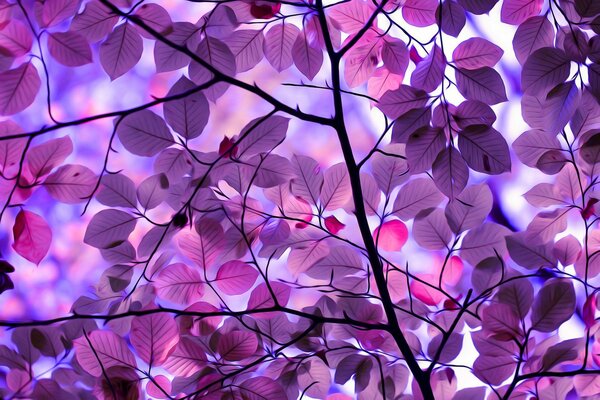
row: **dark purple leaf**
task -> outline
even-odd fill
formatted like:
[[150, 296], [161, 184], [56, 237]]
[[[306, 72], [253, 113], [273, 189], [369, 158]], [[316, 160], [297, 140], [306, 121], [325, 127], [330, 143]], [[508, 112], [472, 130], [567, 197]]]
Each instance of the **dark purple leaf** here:
[[489, 105], [493, 105], [507, 101], [505, 86], [500, 75], [493, 69], [488, 67], [485, 67], [473, 70], [461, 69], [456, 70], [456, 75], [457, 85], [460, 92], [467, 100], [477, 100]]
[[453, 60], [457, 67], [470, 70], [478, 69], [484, 67], [492, 67], [500, 61], [504, 52], [501, 48], [485, 39], [475, 37], [466, 40], [459, 44], [455, 49], [453, 53]]
[[440, 7], [438, 7], [436, 18], [437, 18], [437, 22], [443, 32], [451, 36], [456, 37], [459, 35], [466, 23], [466, 17], [464, 8], [460, 4], [453, 0], [445, 0]]
[[442, 49], [436, 45], [433, 48], [428, 56], [421, 62], [416, 67], [411, 76], [411, 85], [428, 93], [433, 91], [442, 83], [444, 72], [446, 65], [446, 60]]
[[174, 143], [172, 135], [164, 120], [156, 114], [148, 110], [144, 110], [128, 115], [122, 119], [117, 128], [117, 133], [122, 144], [127, 150], [136, 155], [148, 157], [154, 156]]
[[565, 322], [570, 319], [575, 310], [576, 302], [576, 297], [573, 285], [570, 281], [558, 279], [553, 279], [545, 284], [537, 294], [533, 305], [533, 309], [531, 318], [532, 322], [532, 329], [543, 332], [550, 332], [557, 329]]
[[452, 199], [459, 195], [465, 187], [468, 181], [469, 175], [469, 171], [467, 165], [459, 151], [453, 147], [449, 147], [440, 152], [434, 161], [432, 167], [432, 173], [435, 184], [446, 196]]
[[406, 147], [406, 151], [410, 172], [414, 174], [429, 170], [437, 156], [445, 149], [447, 138], [442, 128], [429, 128], [425, 127], [415, 131], [409, 138]]
[[[166, 120], [173, 129], [175, 131], [187, 139], [192, 139], [198, 137], [202, 132], [208, 121], [210, 111], [208, 102], [205, 96], [201, 92], [196, 92], [183, 98], [164, 103], [164, 115]], [[170, 88], [167, 97], [176, 95], [191, 90], [197, 86], [192, 82], [183, 76]]]
[[458, 142], [459, 148], [465, 160], [471, 169], [480, 172], [492, 175], [500, 174], [511, 170], [511, 162], [509, 150], [506, 141], [499, 132], [492, 128], [483, 126], [471, 126], [460, 132]]
[[425, 106], [429, 97], [425, 92], [406, 85], [403, 85], [396, 90], [386, 92], [381, 98], [377, 105], [387, 117], [394, 119], [398, 119], [402, 115], [413, 109], [421, 108]]
[[544, 47], [533, 52], [524, 64], [521, 77], [521, 83], [523, 92], [534, 95], [542, 95], [547, 93], [553, 88], [567, 79], [570, 71], [570, 61], [563, 51], [555, 48], [548, 47]]
[[141, 58], [143, 50], [143, 40], [132, 24], [126, 22], [116, 27], [101, 45], [99, 53], [100, 61], [103, 68], [113, 81], [123, 75], [134, 67]]
[[535, 51], [544, 47], [552, 47], [554, 42], [554, 30], [549, 20], [544, 16], [535, 16], [527, 20], [518, 27], [513, 40], [513, 46], [517, 59], [521, 65], [525, 64], [529, 56]]

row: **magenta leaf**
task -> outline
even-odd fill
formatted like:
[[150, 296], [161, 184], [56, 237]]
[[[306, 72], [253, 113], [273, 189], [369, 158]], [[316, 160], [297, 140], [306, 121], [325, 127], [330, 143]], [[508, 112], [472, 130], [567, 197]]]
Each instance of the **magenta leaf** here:
[[121, 120], [117, 129], [117, 133], [122, 144], [127, 150], [136, 155], [148, 157], [154, 156], [164, 149], [172, 145], [174, 142], [172, 135], [163, 119], [151, 111], [147, 110], [143, 110], [135, 113], [130, 114]]
[[502, 4], [501, 13], [501, 20], [505, 23], [515, 25], [519, 25], [530, 17], [538, 15], [541, 11], [544, 4], [544, 0], [504, 0]]
[[343, 31], [350, 34], [355, 33], [361, 29], [362, 29], [365, 23], [371, 16], [375, 10], [375, 8], [372, 3], [359, 1], [361, 2], [356, 2], [340, 3], [331, 9], [330, 16], [341, 29]]
[[417, 27], [425, 27], [436, 23], [436, 11], [439, 4], [438, 0], [406, 0], [402, 8], [402, 17], [411, 25]]
[[44, 186], [53, 198], [65, 203], [74, 204], [84, 202], [90, 197], [97, 183], [97, 178], [93, 171], [86, 167], [81, 165], [75, 165], [69, 164], [61, 167], [55, 172], [48, 176], [44, 182]]
[[500, 75], [493, 69], [486, 66], [481, 68], [472, 70], [462, 69], [457, 69], [456, 74], [457, 86], [461, 94], [468, 100], [477, 100], [489, 105], [493, 105], [507, 101], [505, 86]]
[[576, 302], [575, 292], [572, 283], [568, 281], [559, 279], [553, 279], [546, 283], [537, 294], [534, 303], [531, 317], [532, 329], [543, 332], [550, 332], [556, 330], [565, 322], [570, 319], [575, 310]]
[[117, 367], [136, 368], [136, 361], [134, 355], [128, 347], [124, 339], [113, 332], [104, 330], [97, 330], [88, 334], [87, 338], [81, 337], [74, 341], [75, 345], [75, 353], [78, 362], [85, 371], [96, 377], [102, 376], [103, 370], [113, 367]]
[[215, 280], [216, 285], [219, 290], [228, 295], [240, 295], [245, 293], [254, 285], [259, 274], [257, 270], [248, 264], [235, 260], [226, 263], [221, 266], [218, 271]]
[[163, 365], [168, 371], [177, 376], [187, 377], [192, 375], [204, 367], [207, 360], [206, 353], [200, 342], [191, 336], [181, 336], [180, 340]]
[[84, 242], [87, 244], [97, 248], [104, 249], [115, 246], [126, 240], [135, 228], [137, 218], [123, 211], [109, 209], [101, 211], [92, 218], [85, 233]]
[[75, 32], [67, 31], [69, 32], [56, 32], [49, 35], [48, 42], [48, 49], [51, 55], [59, 62], [64, 65], [73, 67], [88, 64], [92, 62], [92, 54], [90, 46], [85, 37]]
[[0, 47], [6, 52], [13, 57], [19, 57], [28, 53], [31, 49], [33, 39], [30, 28], [25, 23], [16, 19], [12, 19], [5, 24], [0, 25]]
[[[168, 102], [164, 104], [164, 115], [166, 120], [173, 130], [189, 140], [198, 137], [202, 132], [208, 121], [210, 111], [208, 102], [202, 93], [197, 92], [183, 98]], [[173, 96], [194, 89], [196, 86], [189, 80], [182, 76], [172, 87], [167, 94], [167, 96]]]
[[101, 44], [99, 54], [101, 65], [110, 78], [114, 80], [125, 74], [135, 66], [141, 58], [143, 50], [143, 42], [141, 37], [132, 24], [126, 22], [116, 27], [109, 35], [105, 41]]
[[39, 215], [29, 211], [22, 210], [17, 214], [13, 228], [13, 232], [14, 242], [12, 246], [15, 251], [24, 258], [34, 263], [39, 265], [48, 252], [52, 241], [52, 231], [47, 222]]
[[162, 365], [179, 341], [179, 334], [176, 322], [169, 314], [163, 313], [156, 313], [154, 314], [146, 315], [133, 319], [131, 326], [130, 340], [138, 356], [145, 362], [151, 366], [158, 366]]
[[460, 151], [470, 168], [476, 171], [493, 175], [511, 171], [511, 162], [509, 150], [506, 141], [499, 132], [490, 127], [474, 126], [466, 129], [460, 132], [458, 143]]
[[373, 232], [373, 238], [380, 248], [386, 251], [400, 251], [408, 239], [408, 231], [405, 224], [399, 220], [392, 220], [384, 223]]
[[251, 356], [257, 351], [258, 341], [255, 333], [248, 331], [243, 331], [238, 330], [222, 334], [217, 345], [217, 351], [223, 360], [232, 361], [238, 361], [243, 360]]
[[163, 299], [180, 304], [188, 305], [197, 301], [201, 300], [204, 293], [204, 283], [198, 271], [181, 263], [177, 263], [168, 266], [158, 274], [154, 283], [158, 296]]
[[12, 115], [23, 111], [33, 103], [39, 91], [41, 85], [41, 81], [37, 70], [31, 62], [27, 62], [16, 68], [5, 71], [0, 73], [0, 115]]

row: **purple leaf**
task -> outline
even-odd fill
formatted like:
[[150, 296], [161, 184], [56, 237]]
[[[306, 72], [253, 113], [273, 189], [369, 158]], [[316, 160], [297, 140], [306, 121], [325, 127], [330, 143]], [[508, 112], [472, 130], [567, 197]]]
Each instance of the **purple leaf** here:
[[507, 101], [505, 86], [500, 75], [494, 69], [487, 67], [483, 67], [475, 70], [460, 69], [456, 70], [456, 82], [460, 93], [468, 100], [477, 100], [489, 105], [493, 105]]
[[500, 288], [495, 298], [500, 302], [509, 306], [518, 317], [522, 320], [525, 318], [529, 311], [533, 302], [534, 291], [531, 283], [525, 279], [517, 279], [503, 284]]
[[312, 267], [307, 270], [307, 275], [319, 279], [330, 279], [331, 277], [340, 279], [349, 275], [353, 275], [364, 271], [363, 263], [360, 254], [348, 246], [337, 246], [331, 248], [328, 254], [316, 262]]
[[543, 332], [550, 332], [557, 329], [565, 322], [570, 319], [575, 310], [576, 302], [576, 298], [573, 284], [569, 281], [558, 279], [554, 279], [547, 282], [541, 289], [536, 296], [531, 317], [532, 323], [532, 329]]
[[47, 177], [44, 182], [44, 186], [52, 197], [64, 203], [73, 204], [84, 202], [90, 197], [97, 183], [97, 178], [93, 171], [86, 167], [81, 165], [75, 165], [69, 164], [61, 167], [55, 172]]
[[52, 1], [47, 1], [42, 3], [40, 12], [35, 14], [41, 27], [46, 28], [57, 25], [69, 18], [71, 18], [78, 10], [80, 3], [75, 0], [56, 0]]
[[148, 157], [154, 156], [174, 143], [172, 135], [164, 120], [156, 114], [148, 110], [144, 110], [128, 115], [122, 119], [117, 128], [117, 133], [122, 144], [127, 150], [136, 155]]
[[320, 197], [322, 207], [326, 210], [334, 210], [342, 207], [352, 198], [352, 189], [350, 184], [350, 180], [347, 167], [345, 163], [339, 163], [326, 170], [324, 176], [324, 181]]
[[[172, 21], [168, 11], [159, 5], [157, 4], [149, 3], [143, 5], [137, 9], [134, 15], [155, 31], [164, 35], [168, 34], [172, 32]], [[135, 27], [142, 36], [148, 39], [155, 40], [156, 38], [151, 33], [136, 25]]]
[[568, 266], [573, 264], [579, 257], [582, 251], [582, 247], [579, 241], [573, 235], [569, 235], [562, 238], [555, 243], [553, 251], [554, 256], [558, 259], [563, 266]]
[[483, 224], [469, 231], [465, 236], [461, 245], [460, 254], [461, 258], [472, 265], [477, 265], [480, 261], [490, 257], [497, 257], [497, 253], [502, 257], [506, 252], [505, 236], [509, 233], [508, 229], [498, 224], [488, 222], [484, 222]]
[[221, 254], [223, 250], [224, 233], [221, 224], [217, 221], [208, 218], [204, 218], [196, 222], [195, 228], [197, 233], [187, 233], [179, 239], [179, 245], [184, 255], [196, 262], [200, 266], [204, 268], [209, 268], [218, 258]]
[[[198, 57], [217, 70], [222, 73], [229, 76], [235, 76], [236, 72], [236, 65], [235, 58], [231, 51], [223, 41], [212, 37], [207, 37], [199, 43], [196, 53]], [[189, 69], [189, 73], [190, 79], [199, 85], [207, 82], [213, 78], [213, 74], [201, 64], [196, 62], [191, 62]], [[222, 95], [224, 94], [228, 87], [227, 83], [222, 82], [216, 84], [205, 90], [205, 93], [208, 99], [214, 102]]]
[[486, 383], [493, 385], [500, 385], [513, 374], [516, 367], [516, 363], [513, 357], [503, 356], [496, 357], [492, 356], [480, 355], [475, 361], [473, 365], [474, 374], [479, 379]]
[[401, 219], [406, 220], [413, 218], [422, 210], [437, 206], [444, 198], [431, 180], [423, 178], [419, 178], [410, 181], [401, 188], [394, 203], [393, 209], [393, 213]]
[[494, 7], [498, 0], [458, 0], [458, 3], [462, 5], [466, 10], [473, 14], [480, 15], [489, 13], [492, 8]]
[[526, 165], [532, 167], [536, 167], [539, 159], [548, 151], [561, 149], [561, 145], [556, 136], [547, 133], [541, 130], [529, 130], [520, 135], [513, 143], [513, 148], [520, 161]]
[[555, 135], [561, 132], [573, 116], [580, 103], [581, 93], [574, 81], [570, 81], [558, 85], [549, 92], [544, 103], [545, 125], [545, 130], [548, 134]]
[[523, 333], [518, 316], [513, 311], [511, 307], [505, 304], [499, 303], [494, 303], [484, 309], [482, 317], [482, 325], [484, 332], [488, 333], [489, 337], [502, 341], [511, 341], [515, 339], [519, 340], [523, 337]]
[[544, 4], [544, 0], [504, 0], [501, 9], [501, 21], [508, 24], [519, 25], [530, 17], [538, 15], [541, 11]]
[[453, 53], [453, 60], [457, 67], [469, 70], [473, 70], [485, 67], [492, 67], [500, 61], [504, 52], [501, 48], [485, 39], [476, 37], [461, 42], [455, 49]]
[[96, 199], [103, 204], [112, 207], [136, 208], [137, 206], [136, 190], [133, 181], [121, 173], [116, 174], [111, 174], [103, 176], [99, 190], [96, 195]]
[[[154, 60], [157, 72], [166, 72], [176, 70], [187, 66], [190, 62], [190, 57], [178, 50], [171, 47], [165, 43], [157, 40], [154, 47]], [[200, 42], [200, 29], [193, 24], [188, 22], [175, 22], [172, 27], [173, 31], [165, 36], [168, 40], [180, 46], [185, 46], [191, 50], [196, 50]]]
[[409, 54], [407, 46], [403, 41], [396, 39], [392, 40], [386, 40], [382, 47], [382, 60], [389, 71], [396, 74], [404, 75], [407, 69], [409, 62]]
[[535, 16], [525, 21], [518, 27], [513, 40], [513, 46], [517, 59], [521, 65], [525, 64], [529, 56], [535, 51], [541, 48], [548, 47], [552, 47], [554, 42], [554, 30], [549, 20], [544, 16]]
[[130, 340], [138, 356], [150, 366], [158, 366], [162, 365], [179, 341], [179, 332], [175, 321], [172, 316], [166, 313], [155, 313], [134, 318], [131, 325]]
[[404, 157], [402, 146], [393, 144], [383, 148], [387, 154], [377, 152], [371, 157], [371, 161], [373, 176], [379, 188], [386, 194], [390, 194], [394, 188], [406, 181], [409, 177], [409, 167], [407, 162]]
[[548, 92], [552, 88], [565, 81], [568, 77], [570, 70], [570, 61], [562, 50], [549, 47], [544, 47], [533, 52], [529, 57], [525, 63], [522, 70], [521, 81], [522, 88], [525, 93], [533, 95], [542, 95]]
[[85, 37], [75, 32], [70, 31], [66, 32], [59, 32], [51, 33], [48, 38], [48, 49], [50, 53], [57, 61], [66, 66], [70, 66], [71, 67], [84, 65], [92, 62], [92, 54], [90, 46]]
[[143, 50], [143, 42], [141, 37], [132, 25], [126, 22], [116, 27], [109, 35], [105, 41], [101, 44], [99, 54], [101, 65], [112, 81], [123, 75], [134, 67], [141, 58]]
[[[459, 354], [462, 348], [463, 342], [463, 335], [458, 333], [453, 332], [449, 335], [439, 356], [438, 361], [442, 363], [449, 363], [456, 358]], [[429, 344], [427, 349], [427, 353], [431, 359], [432, 358], [435, 357], [438, 351], [444, 336], [445, 335], [439, 334], [433, 338]]]
[[436, 45], [435, 45], [428, 56], [421, 62], [416, 67], [411, 76], [411, 85], [428, 93], [434, 91], [442, 82], [446, 65], [446, 60], [442, 49]]
[[275, 148], [285, 139], [290, 119], [279, 116], [272, 116], [264, 120], [258, 118], [251, 121], [243, 128], [239, 136], [241, 141], [237, 147], [237, 157], [249, 156], [264, 152], [268, 152]]
[[129, 349], [124, 339], [111, 331], [97, 330], [88, 334], [89, 344], [84, 336], [79, 338], [75, 341], [75, 353], [78, 362], [85, 371], [96, 377], [102, 376], [102, 371], [114, 367], [119, 367], [136, 368], [136, 361], [134, 355]]
[[312, 204], [316, 205], [320, 196], [324, 180], [323, 173], [318, 163], [313, 159], [309, 157], [294, 155], [292, 159], [292, 163], [296, 176], [297, 177], [291, 180], [291, 191], [297, 196], [301, 197]]
[[429, 250], [440, 250], [446, 248], [448, 244], [451, 240], [453, 235], [451, 231], [443, 211], [436, 207], [432, 212], [424, 211], [418, 214], [415, 219], [413, 225], [413, 239], [423, 248]]
[[463, 157], [469, 166], [473, 170], [491, 175], [499, 174], [511, 171], [511, 162], [509, 150], [506, 141], [499, 132], [490, 127], [474, 126], [461, 131], [459, 135], [458, 145]]
[[424, 27], [432, 25], [436, 22], [436, 11], [439, 4], [438, 0], [406, 0], [402, 8], [402, 17], [411, 25], [417, 27]]
[[548, 268], [551, 269], [555, 267], [557, 263], [557, 261], [552, 252], [552, 243], [540, 244], [531, 244], [523, 234], [516, 234], [506, 237], [507, 246], [510, 256], [516, 263], [525, 268], [530, 269]]
[[445, 0], [440, 7], [438, 7], [436, 15], [437, 22], [443, 32], [453, 37], [457, 37], [465, 26], [466, 20], [465, 10], [460, 4], [453, 0]]
[[265, 399], [274, 400], [287, 400], [288, 398], [280, 384], [271, 379], [264, 377], [254, 377], [245, 381], [238, 387], [243, 399], [248, 400], [261, 400]]
[[[27, 138], [17, 138], [19, 139], [0, 140], [0, 169], [5, 177], [9, 176], [6, 171], [11, 169], [19, 164], [27, 142]], [[0, 138], [17, 134], [23, 133], [23, 129], [16, 123], [10, 120], [3, 121], [0, 121]]]
[[13, 57], [19, 57], [28, 53], [31, 49], [33, 39], [30, 28], [24, 23], [19, 20], [13, 18], [5, 24], [0, 24], [0, 47], [6, 52]]
[[32, 148], [28, 152], [26, 158], [26, 162], [33, 177], [37, 179], [46, 175], [53, 169], [62, 162], [72, 153], [73, 147], [70, 137], [67, 136], [50, 140]]
[[360, 1], [362, 2], [357, 2], [341, 3], [332, 8], [329, 15], [343, 31], [350, 34], [358, 31], [363, 28], [365, 21], [368, 20], [375, 10], [374, 5], [370, 3]]
[[305, 32], [298, 34], [296, 39], [292, 48], [292, 56], [294, 63], [300, 72], [310, 80], [313, 80], [316, 75], [320, 70], [322, 66], [324, 57], [322, 49], [318, 45], [311, 43]]
[[234, 32], [227, 38], [226, 42], [235, 58], [238, 72], [244, 72], [249, 70], [256, 66], [264, 57], [264, 49], [263, 51], [265, 37], [262, 29], [253, 30], [250, 29], [246, 30], [238, 30]]
[[300, 31], [295, 25], [288, 23], [283, 23], [272, 27], [265, 36], [264, 47], [264, 52], [266, 60], [279, 72], [280, 72], [290, 67], [293, 63], [292, 48]]
[[541, 212], [537, 214], [527, 227], [526, 231], [529, 240], [533, 243], [546, 243], [554, 239], [557, 234], [564, 231], [567, 227], [567, 213], [569, 209], [563, 210], [558, 209], [548, 212]]
[[151, 176], [143, 181], [142, 181], [137, 190], [137, 197], [141, 206], [146, 210], [149, 210], [154, 208], [161, 204], [166, 198], [169, 187], [169, 181], [166, 176], [167, 175], [161, 173]]
[[[164, 115], [166, 120], [173, 130], [187, 139], [192, 139], [200, 136], [208, 121], [210, 111], [208, 102], [205, 96], [201, 92], [196, 92], [183, 98], [164, 103]], [[197, 86], [192, 82], [183, 76], [171, 87], [166, 97], [173, 96], [193, 89]]]
[[473, 100], [467, 100], [460, 104], [453, 113], [454, 119], [460, 128], [464, 129], [472, 125], [482, 125], [491, 126], [496, 120], [496, 115], [490, 106], [482, 102]]
[[434, 181], [439, 190], [448, 197], [452, 199], [459, 195], [467, 185], [469, 175], [469, 171], [466, 163], [459, 151], [453, 147], [449, 147], [440, 152], [434, 161], [432, 167], [432, 173]]
[[86, 4], [84, 11], [73, 18], [70, 29], [72, 31], [81, 34], [91, 42], [96, 42], [106, 37], [112, 30], [112, 29], [118, 20], [118, 16], [114, 14], [105, 6], [100, 2], [90, 2]]
[[396, 119], [411, 110], [420, 108], [425, 106], [429, 97], [425, 92], [406, 85], [403, 85], [396, 90], [386, 92], [381, 98], [377, 105], [385, 115], [392, 119]]
[[37, 70], [31, 62], [27, 62], [16, 68], [6, 71], [0, 73], [0, 115], [11, 115], [16, 114], [24, 110], [33, 103], [39, 91], [41, 85], [41, 81]]
[[287, 264], [288, 270], [296, 277], [310, 269], [314, 265], [329, 254], [330, 250], [326, 241], [318, 240], [312, 240], [292, 249], [288, 257]]
[[547, 371], [559, 364], [568, 361], [577, 360], [579, 353], [583, 346], [582, 339], [577, 339], [569, 339], [548, 348], [544, 354], [542, 360], [542, 368]]
[[12, 246], [15, 251], [24, 258], [38, 265], [46, 255], [50, 247], [52, 240], [52, 231], [47, 222], [39, 215], [26, 210], [22, 210], [17, 214], [13, 228], [13, 232], [14, 242]]
[[431, 107], [426, 107], [422, 108], [415, 108], [408, 111], [398, 117], [393, 126], [391, 143], [406, 143], [411, 134], [420, 128], [428, 126], [431, 120], [432, 115], [431, 111]]
[[[247, 309], [250, 310], [261, 309], [274, 307], [275, 303], [271, 294], [265, 283], [260, 283], [252, 292], [248, 301]], [[289, 300], [291, 292], [291, 288], [287, 284], [276, 282], [270, 282], [270, 285], [280, 306], [285, 306]]]
[[125, 212], [116, 210], [108, 209], [110, 210], [102, 210], [91, 219], [84, 236], [84, 243], [97, 248], [104, 249], [112, 247], [119, 244], [127, 239], [131, 233], [135, 229], [136, 221], [135, 217]]
[[415, 174], [429, 170], [437, 156], [446, 148], [446, 143], [447, 139], [443, 129], [434, 127], [426, 127], [418, 130], [411, 134], [406, 145], [406, 151], [409, 167], [411, 174]]
[[379, 62], [379, 56], [383, 42], [375, 32], [370, 31], [363, 38], [344, 55], [345, 64], [344, 69], [344, 77], [347, 85], [351, 88], [359, 86], [366, 82], [374, 73]]
[[181, 336], [180, 341], [162, 366], [176, 376], [188, 377], [200, 370], [205, 366], [207, 359], [205, 351], [200, 342], [189, 336]]

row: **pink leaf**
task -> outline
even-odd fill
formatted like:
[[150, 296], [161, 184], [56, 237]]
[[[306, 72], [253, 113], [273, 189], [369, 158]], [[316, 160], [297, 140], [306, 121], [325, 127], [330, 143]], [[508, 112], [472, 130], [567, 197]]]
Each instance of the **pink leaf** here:
[[92, 54], [90, 46], [86, 39], [81, 35], [75, 32], [69, 31], [67, 32], [59, 32], [51, 33], [48, 39], [48, 49], [50, 53], [57, 61], [66, 66], [71, 66], [71, 67], [84, 65], [92, 62]]
[[541, 11], [544, 4], [544, 0], [504, 0], [502, 4], [501, 13], [501, 21], [508, 24], [519, 25], [530, 17], [538, 15]]
[[258, 341], [255, 333], [248, 331], [241, 331], [237, 330], [223, 334], [217, 344], [217, 350], [222, 358], [228, 361], [239, 361], [248, 358], [256, 352], [258, 345]]
[[437, 286], [438, 280], [434, 275], [428, 274], [418, 274], [417, 278], [432, 285], [432, 287], [420, 281], [414, 280], [410, 283], [411, 294], [424, 303], [431, 306], [435, 306], [439, 304], [444, 298], [443, 294], [440, 290], [435, 288]]
[[177, 263], [169, 266], [162, 270], [157, 277], [154, 283], [158, 296], [166, 300], [185, 305], [192, 303], [201, 299], [204, 293], [204, 283], [198, 271], [189, 267], [182, 263]]
[[132, 25], [126, 22], [116, 27], [109, 35], [106, 40], [101, 44], [99, 54], [102, 67], [113, 81], [123, 75], [134, 67], [140, 59], [143, 51], [143, 45], [142, 38]]
[[330, 16], [341, 29], [343, 31], [350, 34], [358, 32], [365, 24], [374, 12], [375, 8], [372, 3], [365, 1], [354, 1], [352, 2], [342, 3], [332, 8], [331, 11]]
[[196, 222], [196, 234], [189, 233], [181, 237], [179, 241], [179, 245], [184, 255], [188, 257], [204, 268], [209, 268], [217, 259], [223, 251], [224, 232], [219, 222], [206, 218]]
[[349, 87], [353, 88], [364, 84], [374, 72], [379, 62], [379, 53], [384, 42], [377, 33], [371, 32], [362, 37], [355, 46], [352, 47], [344, 56], [345, 63], [344, 70], [344, 77]]
[[50, 247], [52, 240], [52, 231], [47, 222], [40, 215], [25, 210], [21, 210], [16, 217], [13, 229], [14, 242], [12, 248], [19, 254], [26, 259], [38, 265], [46, 255]]
[[159, 399], [164, 399], [171, 398], [167, 395], [171, 393], [171, 382], [166, 376], [162, 375], [157, 375], [153, 377], [154, 381], [148, 381], [146, 388], [146, 393], [154, 398]]
[[117, 129], [117, 133], [123, 145], [127, 150], [136, 155], [148, 157], [154, 156], [164, 149], [170, 146], [174, 143], [172, 135], [164, 120], [156, 114], [148, 110], [143, 110], [138, 112], [131, 114], [122, 119]]
[[119, 336], [114, 332], [102, 330], [97, 330], [88, 334], [89, 344], [85, 337], [81, 337], [74, 341], [75, 347], [75, 352], [78, 362], [85, 371], [96, 377], [102, 376], [102, 371], [114, 367], [119, 367], [136, 368], [136, 361], [134, 355], [128, 347], [124, 339]]
[[221, 266], [218, 271], [215, 280], [217, 287], [224, 293], [228, 295], [240, 295], [246, 293], [254, 284], [258, 276], [258, 272], [256, 269], [249, 265], [240, 261], [234, 260], [226, 263]]
[[264, 53], [267, 60], [278, 72], [280, 72], [290, 67], [293, 63], [292, 48], [300, 31], [295, 25], [283, 23], [272, 27], [266, 34], [264, 44]]
[[174, 375], [187, 377], [192, 375], [196, 372], [203, 368], [207, 360], [207, 357], [205, 351], [200, 342], [189, 336], [182, 336], [174, 351], [170, 355], [163, 366]]
[[158, 366], [162, 365], [179, 341], [179, 333], [176, 322], [171, 315], [164, 313], [155, 313], [134, 318], [131, 325], [131, 331], [130, 336], [131, 342], [137, 354], [140, 358], [151, 366]]
[[408, 231], [405, 224], [399, 220], [393, 220], [384, 223], [373, 232], [373, 237], [380, 248], [386, 251], [400, 251], [408, 239]]
[[373, 74], [369, 79], [367, 83], [367, 92], [369, 96], [379, 100], [386, 92], [398, 89], [401, 85], [404, 78], [402, 75], [391, 73], [385, 66], [377, 68]]
[[27, 62], [14, 69], [0, 73], [0, 115], [12, 115], [23, 111], [33, 103], [39, 91], [41, 84], [40, 78], [36, 68], [31, 62]]
[[86, 167], [81, 165], [75, 165], [69, 164], [61, 167], [44, 181], [44, 185], [52, 197], [64, 203], [73, 204], [84, 202], [91, 196], [97, 182], [97, 178], [93, 171]]

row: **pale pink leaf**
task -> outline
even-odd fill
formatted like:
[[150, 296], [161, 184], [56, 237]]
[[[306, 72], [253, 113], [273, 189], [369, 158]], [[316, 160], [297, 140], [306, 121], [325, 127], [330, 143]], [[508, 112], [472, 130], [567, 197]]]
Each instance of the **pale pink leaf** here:
[[157, 291], [158, 296], [163, 299], [180, 304], [188, 305], [201, 299], [204, 293], [204, 283], [198, 271], [189, 267], [182, 263], [177, 263], [168, 266], [159, 273], [153, 284]]
[[371, 16], [375, 10], [374, 4], [370, 3], [369, 1], [356, 1], [339, 4], [332, 8], [329, 15], [344, 32], [349, 34], [354, 33], [362, 29], [366, 22]]
[[379, 62], [379, 55], [381, 47], [384, 42], [376, 33], [371, 33], [366, 35], [353, 47], [344, 55], [345, 64], [344, 69], [344, 77], [347, 84], [351, 89], [364, 84], [374, 72]]
[[38, 265], [46, 255], [50, 247], [52, 240], [52, 230], [46, 221], [39, 215], [29, 211], [21, 210], [16, 217], [13, 229], [14, 242], [12, 246], [17, 253], [26, 259]]
[[73, 204], [84, 202], [91, 196], [97, 182], [97, 178], [93, 171], [82, 165], [77, 165], [69, 164], [61, 167], [55, 172], [48, 176], [44, 182], [44, 186], [47, 190], [49, 194], [57, 200], [64, 203]]

